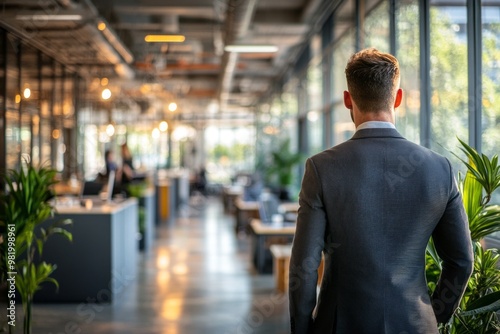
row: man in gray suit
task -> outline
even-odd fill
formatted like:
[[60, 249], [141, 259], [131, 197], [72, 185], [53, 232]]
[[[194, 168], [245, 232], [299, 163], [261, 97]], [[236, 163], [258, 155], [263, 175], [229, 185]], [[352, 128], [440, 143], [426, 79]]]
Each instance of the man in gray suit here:
[[[394, 112], [402, 100], [398, 60], [394, 57], [371, 48], [354, 54], [347, 64], [346, 71], [348, 91], [344, 92], [344, 102], [356, 126], [356, 132], [350, 140], [313, 156], [307, 160], [299, 198], [300, 206], [291, 257], [289, 283], [291, 332], [299, 334], [344, 334], [390, 334], [437, 333], [437, 323], [448, 321], [461, 299], [473, 266], [473, 255], [467, 219], [451, 166], [447, 159], [402, 137], [394, 127]], [[435, 291], [429, 297], [425, 276], [425, 248], [431, 235], [442, 261], [442, 273]], [[317, 299], [317, 269], [324, 253], [324, 273]]]

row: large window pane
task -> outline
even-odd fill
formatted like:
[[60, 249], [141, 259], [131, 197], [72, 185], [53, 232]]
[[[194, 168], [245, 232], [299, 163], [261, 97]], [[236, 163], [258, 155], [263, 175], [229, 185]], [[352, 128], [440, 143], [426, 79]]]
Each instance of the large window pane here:
[[419, 62], [420, 56], [419, 33], [419, 11], [418, 4], [410, 0], [406, 0], [397, 3], [399, 4], [396, 13], [396, 33], [397, 47], [396, 54], [400, 64], [401, 76], [401, 87], [404, 91], [402, 105], [396, 110], [396, 125], [401, 134], [411, 141], [418, 143], [420, 142], [420, 133], [419, 129], [420, 123], [420, 99]]
[[[449, 151], [457, 152], [457, 136], [466, 141], [468, 140], [468, 92], [467, 35], [466, 30], [467, 14], [464, 0], [462, 6], [431, 6], [431, 24], [430, 28], [431, 62], [431, 147], [441, 153], [453, 158]], [[460, 164], [456, 162], [454, 166], [459, 168]]]
[[307, 77], [308, 99], [307, 127], [308, 127], [307, 133], [308, 135], [308, 154], [311, 155], [319, 152], [324, 149], [323, 138], [323, 116], [321, 112], [322, 104], [323, 100], [322, 95], [322, 72], [321, 61], [316, 64], [312, 63], [308, 70]]
[[43, 164], [51, 164], [51, 140], [52, 136], [51, 113], [51, 108], [53, 101], [53, 70], [52, 60], [43, 54], [41, 58], [42, 74], [42, 80], [40, 90], [40, 137], [41, 141], [40, 146], [40, 162]]
[[482, 136], [482, 150], [486, 155], [499, 154], [500, 140], [500, 43], [500, 1], [488, 1], [488, 6], [483, 4], [482, 11], [482, 40], [483, 44], [482, 49], [482, 71], [482, 96], [483, 100], [482, 107], [482, 125], [483, 129]]
[[8, 34], [7, 49], [7, 65], [6, 100], [6, 169], [18, 169], [20, 165], [21, 141], [20, 112], [20, 108], [21, 98], [19, 86], [20, 85], [19, 76], [20, 45], [19, 40], [10, 34]]
[[254, 153], [255, 137], [255, 130], [252, 126], [230, 127], [210, 126], [205, 129], [204, 135], [207, 164], [206, 166], [209, 178], [211, 182], [227, 184], [231, 182], [231, 178], [240, 172], [249, 172], [253, 170], [255, 165]]
[[27, 158], [30, 157], [35, 163], [39, 161], [38, 150], [38, 123], [39, 125], [38, 104], [39, 93], [38, 84], [38, 52], [29, 46], [23, 44], [21, 51], [21, 82], [20, 87], [21, 101], [20, 105], [21, 115], [21, 154]]

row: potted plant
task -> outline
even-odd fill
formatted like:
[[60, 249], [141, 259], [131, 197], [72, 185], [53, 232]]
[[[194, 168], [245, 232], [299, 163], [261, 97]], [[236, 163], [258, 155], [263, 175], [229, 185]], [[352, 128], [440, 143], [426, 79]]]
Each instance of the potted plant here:
[[[72, 224], [69, 220], [54, 222], [44, 229], [39, 225], [54, 215], [54, 208], [49, 201], [52, 196], [51, 188], [56, 182], [54, 178], [56, 171], [47, 167], [36, 168], [29, 161], [19, 171], [10, 170], [3, 176], [6, 186], [6, 191], [0, 195], [0, 225], [3, 242], [0, 246], [0, 254], [1, 258], [0, 265], [2, 282], [9, 281], [9, 303], [15, 307], [15, 290], [20, 295], [24, 313], [24, 333], [31, 333], [32, 304], [34, 294], [40, 289], [40, 285], [45, 282], [50, 282], [58, 286], [57, 281], [50, 276], [56, 268], [56, 264], [49, 264], [41, 260], [45, 242], [52, 235], [59, 234], [72, 241], [72, 234], [65, 229], [65, 225]], [[9, 326], [9, 331], [13, 331], [13, 326]]]
[[[462, 146], [461, 150], [467, 156], [467, 161], [460, 159], [468, 169], [465, 177], [459, 176], [459, 188], [462, 195], [464, 205], [468, 218], [475, 259], [474, 269], [461, 302], [451, 320], [440, 328], [440, 333], [500, 333], [500, 320], [496, 312], [500, 309], [500, 273], [499, 262], [500, 256], [497, 249], [485, 249], [483, 238], [495, 232], [500, 231], [500, 206], [490, 204], [492, 195], [500, 186], [500, 167], [497, 154], [490, 158], [484, 154], [480, 154], [468, 145], [459, 139]], [[441, 270], [441, 263], [433, 244], [431, 240], [427, 249], [427, 262], [426, 273], [430, 292], [434, 289]]]
[[293, 172], [293, 168], [303, 160], [303, 154], [292, 152], [290, 149], [290, 139], [285, 139], [280, 144], [277, 149], [271, 153], [272, 159], [271, 165], [268, 169], [268, 174], [271, 178], [271, 182], [278, 185], [279, 199], [286, 201], [290, 200], [289, 188], [292, 184], [294, 177]]

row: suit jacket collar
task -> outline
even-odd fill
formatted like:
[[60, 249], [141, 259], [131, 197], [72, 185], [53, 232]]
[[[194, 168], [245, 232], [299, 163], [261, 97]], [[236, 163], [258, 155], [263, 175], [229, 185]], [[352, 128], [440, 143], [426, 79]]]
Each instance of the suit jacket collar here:
[[395, 138], [404, 139], [404, 138], [396, 129], [388, 128], [368, 128], [364, 129], [361, 129], [357, 131], [356, 132], [351, 139], [356, 140], [356, 139], [371, 138], [380, 138], [384, 137], [389, 138]]

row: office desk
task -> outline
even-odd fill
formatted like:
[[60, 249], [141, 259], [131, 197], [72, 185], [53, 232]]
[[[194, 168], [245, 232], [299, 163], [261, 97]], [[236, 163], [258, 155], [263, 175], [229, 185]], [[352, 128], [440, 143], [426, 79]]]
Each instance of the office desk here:
[[118, 204], [107, 204], [96, 200], [92, 208], [87, 209], [78, 205], [57, 207], [57, 213], [54, 218], [42, 224], [42, 227], [47, 225], [49, 221], [67, 219], [72, 219], [73, 225], [67, 228], [73, 235], [73, 243], [57, 235], [51, 237], [45, 245], [42, 259], [48, 263], [56, 264], [57, 268], [52, 275], [60, 284], [58, 293], [53, 284], [44, 284], [42, 289], [35, 294], [35, 302], [71, 302], [78, 303], [91, 301], [96, 302], [110, 302], [135, 279], [137, 263], [138, 201], [134, 198], [129, 198]]
[[240, 198], [237, 198], [234, 203], [235, 208], [236, 212], [235, 211], [236, 219], [236, 224], [235, 229], [236, 233], [241, 232], [248, 232], [249, 221], [252, 219], [256, 219], [260, 218], [259, 213], [259, 202], [255, 201], [244, 201]]
[[254, 265], [257, 271], [262, 274], [265, 273], [272, 273], [273, 269], [273, 262], [272, 255], [270, 251], [270, 246], [273, 244], [288, 244], [292, 242], [296, 227], [295, 224], [285, 224], [284, 226], [280, 226], [264, 224], [258, 219], [253, 219], [250, 223], [250, 227], [252, 234], [253, 241], [252, 242], [252, 256]]

